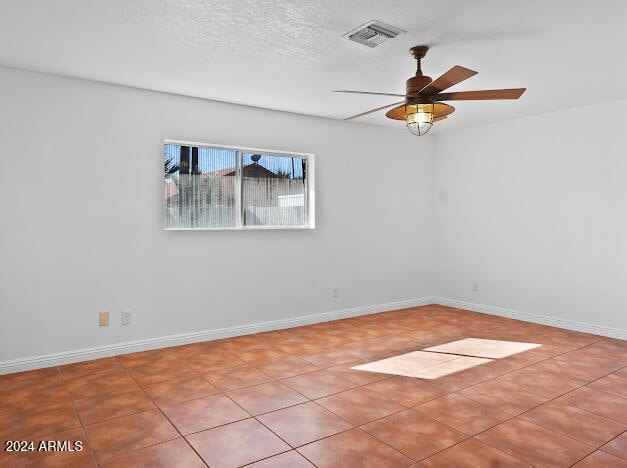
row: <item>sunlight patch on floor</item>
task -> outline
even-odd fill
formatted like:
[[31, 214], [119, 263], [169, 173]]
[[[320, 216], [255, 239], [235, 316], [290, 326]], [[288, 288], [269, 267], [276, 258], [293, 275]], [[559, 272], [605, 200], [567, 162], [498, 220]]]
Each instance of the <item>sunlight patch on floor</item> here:
[[351, 369], [373, 372], [419, 378], [430, 379], [434, 379], [466, 369], [490, 362], [492, 362], [492, 359], [479, 358], [439, 353], [432, 353], [421, 351], [416, 351], [373, 362], [352, 367]]
[[495, 359], [503, 358], [509, 356], [541, 346], [540, 344], [483, 339], [473, 338], [468, 338], [428, 348], [424, 351], [438, 352]]
[[481, 339], [474, 338], [460, 340], [384, 359], [352, 367], [350, 369], [426, 379], [435, 379], [490, 362], [541, 346], [540, 344]]

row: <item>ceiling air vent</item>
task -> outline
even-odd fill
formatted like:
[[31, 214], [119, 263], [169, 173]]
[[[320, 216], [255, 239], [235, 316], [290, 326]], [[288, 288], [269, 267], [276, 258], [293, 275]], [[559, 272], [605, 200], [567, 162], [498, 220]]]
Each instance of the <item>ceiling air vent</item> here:
[[373, 48], [395, 37], [399, 34], [407, 32], [403, 30], [376, 20], [372, 20], [347, 33], [341, 37], [346, 37], [353, 41], [367, 46]]

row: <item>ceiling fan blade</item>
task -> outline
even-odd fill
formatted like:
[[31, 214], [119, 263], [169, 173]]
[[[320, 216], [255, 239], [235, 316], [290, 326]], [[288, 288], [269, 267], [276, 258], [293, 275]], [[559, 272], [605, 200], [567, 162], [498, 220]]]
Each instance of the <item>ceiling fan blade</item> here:
[[477, 91], [453, 92], [439, 94], [433, 97], [440, 101], [459, 100], [486, 100], [509, 99], [518, 99], [526, 90], [526, 88], [515, 88], [513, 89], [483, 90]]
[[417, 93], [412, 93], [415, 95], [417, 94], [425, 96], [432, 96], [446, 89], [477, 74], [478, 72], [456, 65], [425, 87]]
[[340, 93], [345, 93], [362, 94], [373, 95], [392, 96], [405, 97], [405, 95], [403, 94], [394, 94], [388, 93], [370, 92], [362, 91], [346, 90], [335, 90], [331, 92]]
[[433, 119], [433, 122], [435, 122], [446, 119], [447, 117], [445, 114], [444, 116], [436, 117]]
[[349, 120], [369, 114], [381, 110], [391, 107], [400, 105], [405, 103], [405, 101], [401, 101], [395, 103], [384, 106], [383, 106], [366, 111], [346, 118], [343, 120]]

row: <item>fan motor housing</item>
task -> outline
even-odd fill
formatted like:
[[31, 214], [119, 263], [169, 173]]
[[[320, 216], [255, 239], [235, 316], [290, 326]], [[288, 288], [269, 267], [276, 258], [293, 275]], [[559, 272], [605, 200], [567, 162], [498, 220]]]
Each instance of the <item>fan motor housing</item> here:
[[408, 79], [406, 83], [406, 94], [417, 92], [421, 90], [428, 85], [433, 81], [430, 77], [422, 75], [418, 75]]

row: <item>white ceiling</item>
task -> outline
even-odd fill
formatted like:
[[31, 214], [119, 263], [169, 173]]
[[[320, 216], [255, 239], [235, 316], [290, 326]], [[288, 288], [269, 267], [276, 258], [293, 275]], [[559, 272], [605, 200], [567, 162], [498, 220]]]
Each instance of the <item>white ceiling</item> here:
[[[426, 44], [432, 47], [423, 63], [423, 71], [434, 79], [456, 63], [478, 71], [478, 75], [450, 89], [459, 90], [524, 87], [528, 89], [519, 101], [455, 102], [456, 111], [448, 120], [437, 124], [439, 131], [627, 97], [627, 1], [623, 0], [437, 0], [310, 0], [0, 0], [0, 65], [268, 108], [338, 119], [397, 100], [388, 97], [331, 94], [335, 88], [404, 93], [405, 80], [415, 73], [415, 63], [407, 51], [413, 45]], [[373, 18], [409, 31], [372, 50], [340, 36]], [[390, 120], [381, 112], [356, 120], [383, 125], [404, 125]]]

